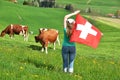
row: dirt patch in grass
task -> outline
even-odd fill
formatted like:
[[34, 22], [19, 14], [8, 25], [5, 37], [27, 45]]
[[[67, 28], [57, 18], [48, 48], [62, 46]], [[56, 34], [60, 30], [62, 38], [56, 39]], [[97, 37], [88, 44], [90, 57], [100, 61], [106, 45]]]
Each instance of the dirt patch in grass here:
[[120, 29], [120, 19], [114, 18], [102, 17], [94, 16], [90, 16], [90, 18], [94, 19], [101, 22], [112, 26]]

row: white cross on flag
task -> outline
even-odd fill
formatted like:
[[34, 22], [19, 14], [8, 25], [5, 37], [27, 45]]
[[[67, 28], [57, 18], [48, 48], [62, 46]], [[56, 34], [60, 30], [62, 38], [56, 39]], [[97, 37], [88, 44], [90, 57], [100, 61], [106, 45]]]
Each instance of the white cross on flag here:
[[85, 19], [79, 14], [77, 15], [76, 16], [75, 25], [73, 29], [73, 32], [70, 39], [70, 42], [76, 42], [90, 46], [94, 48], [97, 48], [98, 45], [101, 37], [101, 33], [98, 29]]

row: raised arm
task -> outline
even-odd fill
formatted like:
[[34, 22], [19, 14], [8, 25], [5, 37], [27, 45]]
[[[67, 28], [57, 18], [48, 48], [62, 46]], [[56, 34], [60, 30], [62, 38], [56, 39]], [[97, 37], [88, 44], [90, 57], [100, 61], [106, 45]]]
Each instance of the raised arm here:
[[78, 14], [80, 11], [81, 10], [78, 10], [74, 12], [66, 15], [64, 18], [64, 25], [65, 29], [67, 25], [66, 23], [67, 19], [74, 15]]

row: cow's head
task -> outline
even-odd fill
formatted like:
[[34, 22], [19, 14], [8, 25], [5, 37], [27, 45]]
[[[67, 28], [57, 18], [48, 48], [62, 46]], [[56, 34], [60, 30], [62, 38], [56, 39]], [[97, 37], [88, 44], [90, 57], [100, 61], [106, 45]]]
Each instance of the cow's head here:
[[35, 41], [38, 42], [39, 42], [39, 37], [37, 36], [35, 36]]
[[0, 37], [2, 37], [6, 34], [5, 31], [2, 31], [0, 35]]

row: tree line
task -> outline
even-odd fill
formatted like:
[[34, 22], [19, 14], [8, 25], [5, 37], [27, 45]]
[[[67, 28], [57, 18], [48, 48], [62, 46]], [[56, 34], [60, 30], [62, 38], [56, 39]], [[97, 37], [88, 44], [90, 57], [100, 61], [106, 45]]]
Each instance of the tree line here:
[[55, 0], [24, 0], [23, 5], [27, 5], [39, 7], [55, 7]]

